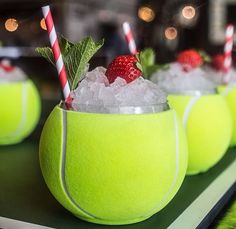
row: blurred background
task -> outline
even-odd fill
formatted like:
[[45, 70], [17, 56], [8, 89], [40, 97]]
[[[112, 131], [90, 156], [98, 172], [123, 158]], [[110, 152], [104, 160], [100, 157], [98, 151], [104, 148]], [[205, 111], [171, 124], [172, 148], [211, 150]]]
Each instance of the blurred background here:
[[39, 89], [43, 100], [54, 100], [57, 102], [61, 99], [61, 94], [56, 71], [50, 64], [35, 53], [35, 47], [44, 46], [49, 46], [49, 41], [40, 7], [50, 3], [57, 31], [72, 41], [78, 41], [86, 36], [90, 35], [95, 39], [105, 38], [105, 45], [92, 61], [91, 68], [100, 65], [106, 66], [113, 57], [119, 54], [129, 53], [122, 30], [122, 23], [127, 20], [131, 25], [137, 45], [139, 50], [145, 47], [151, 47], [155, 49], [157, 56], [157, 61], [161, 63], [173, 61], [177, 53], [181, 50], [189, 48], [203, 49], [211, 55], [218, 53], [223, 52], [224, 36], [224, 30], [227, 23], [236, 23], [236, 0], [211, 0], [207, 1], [199, 0], [97, 0], [76, 0], [52, 1], [0, 0], [0, 59], [7, 58], [11, 59], [12, 63], [20, 66], [35, 83]]

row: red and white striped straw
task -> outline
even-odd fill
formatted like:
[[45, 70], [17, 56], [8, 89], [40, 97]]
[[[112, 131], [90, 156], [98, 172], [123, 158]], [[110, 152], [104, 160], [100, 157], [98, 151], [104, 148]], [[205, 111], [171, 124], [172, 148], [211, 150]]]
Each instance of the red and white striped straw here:
[[225, 37], [224, 54], [224, 67], [226, 72], [226, 76], [224, 78], [224, 83], [228, 83], [230, 80], [230, 74], [228, 74], [232, 66], [232, 54], [233, 44], [234, 26], [232, 24], [228, 24], [225, 31]]
[[46, 25], [49, 36], [49, 38], [55, 61], [58, 74], [64, 97], [66, 99], [67, 99], [70, 93], [69, 83], [68, 83], [66, 71], [61, 53], [55, 28], [52, 16], [51, 11], [49, 6], [46, 6], [42, 7], [42, 10]]
[[127, 43], [131, 54], [135, 55], [136, 53], [137, 55], [137, 51], [135, 42], [130, 26], [128, 22], [124, 22], [123, 25], [123, 30], [125, 37]]

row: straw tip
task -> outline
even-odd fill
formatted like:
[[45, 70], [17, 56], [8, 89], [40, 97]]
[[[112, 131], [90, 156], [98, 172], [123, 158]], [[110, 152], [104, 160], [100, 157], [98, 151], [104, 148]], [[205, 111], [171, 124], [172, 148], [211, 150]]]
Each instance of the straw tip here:
[[123, 24], [123, 30], [126, 32], [130, 30], [130, 26], [128, 22], [126, 20]]
[[50, 6], [48, 5], [44, 6], [41, 7], [41, 8], [43, 12], [48, 13], [46, 12], [50, 11]]
[[40, 7], [43, 9], [47, 9], [51, 6], [48, 5], [45, 5], [45, 6]]

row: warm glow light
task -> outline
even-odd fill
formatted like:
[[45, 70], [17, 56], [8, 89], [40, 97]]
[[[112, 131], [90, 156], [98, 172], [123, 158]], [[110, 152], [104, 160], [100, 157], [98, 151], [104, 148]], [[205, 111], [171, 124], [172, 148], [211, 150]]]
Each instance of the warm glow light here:
[[167, 27], [164, 32], [165, 36], [166, 39], [171, 40], [177, 39], [176, 38], [178, 33], [175, 27]]
[[45, 20], [43, 17], [40, 22], [40, 25], [43, 30], [47, 30]]
[[16, 31], [19, 25], [16, 19], [12, 18], [10, 18], [6, 20], [5, 25], [5, 29], [10, 32], [12, 32]]
[[185, 19], [189, 19], [189, 20], [193, 18], [194, 18], [195, 14], [196, 16], [196, 11], [194, 7], [192, 6], [185, 6], [184, 8], [183, 6], [182, 13], [182, 14]]
[[142, 20], [146, 22], [150, 22], [154, 20], [155, 17], [155, 13], [151, 8], [144, 6], [142, 7], [140, 7], [138, 11], [138, 17]]

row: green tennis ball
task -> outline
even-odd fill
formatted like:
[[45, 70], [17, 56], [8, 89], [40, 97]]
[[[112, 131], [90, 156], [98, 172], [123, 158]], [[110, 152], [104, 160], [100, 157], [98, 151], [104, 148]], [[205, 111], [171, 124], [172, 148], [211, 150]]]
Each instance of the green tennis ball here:
[[46, 122], [42, 132], [39, 149], [41, 170], [48, 187], [58, 201], [76, 216], [84, 220], [100, 224], [129, 224], [144, 220], [162, 209], [174, 196], [178, 190], [184, 178], [187, 167], [187, 144], [184, 131], [173, 110], [152, 114], [129, 115], [121, 114], [105, 114], [85, 113], [63, 110], [57, 106], [52, 112]]
[[[189, 111], [189, 115], [186, 121], [186, 125], [185, 127], [187, 136], [189, 153], [189, 158], [188, 165], [187, 174], [195, 174], [206, 171], [213, 166], [222, 158], [226, 151], [229, 145], [232, 134], [232, 121], [230, 113], [228, 107], [224, 98], [220, 95], [204, 95], [197, 100]], [[176, 111], [182, 119], [186, 118], [185, 114], [187, 108], [193, 99], [193, 96], [179, 95], [170, 95], [168, 98], [169, 103], [172, 108], [176, 110]]]
[[36, 88], [30, 79], [26, 81], [3, 83], [0, 84], [0, 98], [1, 102], [0, 119], [0, 145], [12, 144], [20, 142], [25, 138], [32, 132], [36, 125], [39, 119], [41, 106], [40, 101], [39, 95]]
[[229, 228], [233, 229], [236, 228], [236, 201], [234, 198], [234, 201], [229, 208], [229, 210], [228, 208], [225, 214], [224, 212], [224, 216], [218, 220], [214, 228], [219, 229], [231, 229]]
[[230, 146], [236, 146], [236, 87], [234, 86], [235, 87], [227, 86], [229, 87], [225, 86], [222, 85], [217, 88], [219, 93], [225, 95], [226, 100], [230, 110], [232, 116], [233, 124], [233, 132], [230, 144]]

